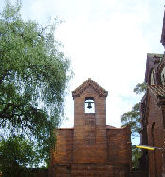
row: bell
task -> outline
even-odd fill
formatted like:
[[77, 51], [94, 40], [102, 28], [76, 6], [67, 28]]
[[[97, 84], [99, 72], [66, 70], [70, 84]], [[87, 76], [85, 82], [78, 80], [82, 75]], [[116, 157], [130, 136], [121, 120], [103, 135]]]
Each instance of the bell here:
[[88, 104], [87, 108], [90, 109], [92, 108], [91, 103], [92, 102], [88, 102]]

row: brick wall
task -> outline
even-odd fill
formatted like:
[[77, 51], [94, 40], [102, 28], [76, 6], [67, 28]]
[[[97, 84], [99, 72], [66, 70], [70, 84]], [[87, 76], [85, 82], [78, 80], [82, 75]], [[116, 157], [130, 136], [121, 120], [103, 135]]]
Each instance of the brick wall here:
[[113, 166], [109, 164], [98, 164], [91, 163], [87, 164], [78, 164], [62, 165], [58, 164], [55, 166], [54, 175], [51, 177], [104, 177], [129, 177], [129, 169], [122, 166]]
[[107, 132], [108, 150], [108, 161], [115, 165], [116, 164], [122, 164], [126, 166], [131, 167], [131, 146], [130, 131], [130, 127], [124, 127], [126, 128], [116, 129], [108, 129]]
[[[131, 164], [131, 158], [130, 127], [122, 128], [113, 128], [109, 126], [109, 128], [106, 127], [106, 100], [107, 92], [103, 89], [98, 86], [98, 84], [90, 80], [88, 80], [73, 92], [74, 98], [74, 129], [59, 129], [57, 132], [57, 141], [55, 151], [53, 154], [52, 161], [50, 169], [50, 173], [51, 177], [114, 177], [128, 177], [129, 172]], [[95, 106], [95, 113], [85, 113], [85, 101], [90, 98], [92, 98]]]
[[72, 161], [73, 144], [73, 134], [74, 130], [72, 129], [58, 129], [56, 134], [57, 138], [57, 140], [54, 152], [53, 153], [53, 163], [71, 163]]
[[[147, 133], [148, 137], [148, 145], [158, 147], [162, 147], [163, 143], [164, 136], [163, 125], [163, 121], [162, 110], [161, 106], [159, 106], [157, 105], [158, 101], [156, 97], [151, 93], [149, 95], [148, 108], [149, 106], [148, 115]], [[161, 176], [162, 170], [162, 152], [159, 150], [155, 150], [157, 151], [150, 151], [148, 152], [149, 160], [149, 173], [150, 177], [157, 177]]]

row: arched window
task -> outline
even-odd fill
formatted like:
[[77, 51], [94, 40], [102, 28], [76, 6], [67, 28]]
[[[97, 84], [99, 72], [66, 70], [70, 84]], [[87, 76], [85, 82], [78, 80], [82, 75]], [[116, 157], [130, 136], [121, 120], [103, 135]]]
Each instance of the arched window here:
[[161, 72], [161, 81], [162, 85], [165, 85], [165, 67], [164, 67]]
[[95, 105], [94, 98], [92, 97], [87, 97], [86, 96], [84, 105], [85, 109], [85, 113], [95, 113]]
[[153, 69], [151, 73], [150, 80], [150, 84], [153, 85], [155, 84], [155, 78], [154, 80], [155, 74], [155, 70]]
[[163, 128], [165, 129], [165, 110], [162, 111], [163, 124]]
[[153, 122], [151, 130], [152, 142], [152, 146], [156, 145], [155, 144], [155, 122]]

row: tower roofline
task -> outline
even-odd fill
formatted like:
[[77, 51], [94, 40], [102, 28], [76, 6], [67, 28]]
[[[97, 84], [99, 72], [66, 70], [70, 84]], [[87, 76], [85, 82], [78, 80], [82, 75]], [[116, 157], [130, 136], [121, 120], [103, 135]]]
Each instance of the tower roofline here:
[[98, 94], [100, 97], [107, 97], [108, 93], [105, 89], [101, 87], [98, 83], [89, 78], [89, 79], [85, 81], [77, 88], [72, 92], [72, 96], [74, 100], [75, 97], [79, 97], [88, 87], [92, 87]]

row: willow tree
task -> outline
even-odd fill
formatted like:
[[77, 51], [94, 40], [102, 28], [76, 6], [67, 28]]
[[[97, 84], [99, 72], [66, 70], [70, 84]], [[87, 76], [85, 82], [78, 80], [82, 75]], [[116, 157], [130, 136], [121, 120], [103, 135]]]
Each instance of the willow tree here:
[[49, 151], [54, 142], [53, 130], [58, 126], [62, 116], [63, 116], [63, 108], [65, 92], [67, 85], [67, 83], [71, 75], [69, 64], [69, 60], [65, 57], [63, 52], [61, 52], [61, 44], [54, 38], [55, 27], [58, 22], [56, 19], [54, 24], [50, 24], [46, 26], [39, 25], [38, 23], [30, 20], [28, 21], [23, 20], [20, 13], [21, 5], [19, 2], [13, 5], [11, 3], [7, 2], [5, 7], [0, 15], [0, 138], [6, 141], [10, 137], [22, 136], [33, 144], [33, 149], [40, 162], [49, 158]]

